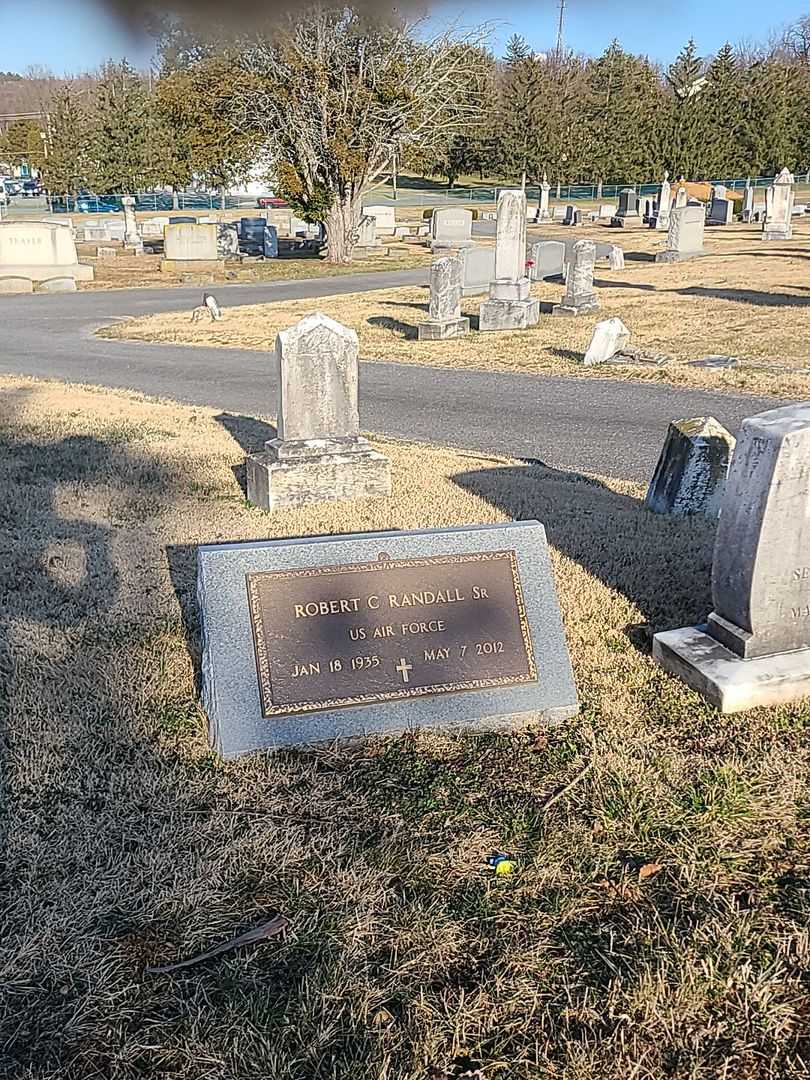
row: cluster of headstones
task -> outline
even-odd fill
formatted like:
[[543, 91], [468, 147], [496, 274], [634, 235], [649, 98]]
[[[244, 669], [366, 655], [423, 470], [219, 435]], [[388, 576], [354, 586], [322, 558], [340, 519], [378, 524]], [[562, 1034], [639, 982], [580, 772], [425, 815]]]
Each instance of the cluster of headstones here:
[[[214, 546], [200, 550], [200, 600], [204, 629], [203, 692], [215, 746], [228, 756], [259, 747], [397, 727], [397, 715], [404, 724], [515, 722], [516, 718], [552, 719], [571, 715], [577, 707], [570, 662], [565, 649], [542, 526], [532, 521], [505, 525]], [[810, 485], [810, 405], [794, 405], [745, 419], [737, 443], [713, 418], [672, 423], [644, 503], [649, 512], [719, 518], [712, 577], [713, 609], [706, 625], [657, 633], [652, 644], [655, 659], [726, 712], [791, 700], [810, 690], [810, 571], [808, 560]], [[246, 460], [248, 499], [268, 512], [325, 500], [388, 496], [391, 483], [390, 462], [359, 434], [357, 334], [316, 312], [278, 336], [275, 355], [280, 396], [277, 436]], [[429, 622], [413, 623], [401, 631], [426, 635], [414, 646], [397, 643], [365, 698], [357, 679], [350, 682], [355, 698], [335, 698], [330, 674], [303, 658], [322, 640], [338, 655], [349, 626], [364, 626], [359, 572], [380, 572], [384, 585], [404, 567], [423, 567], [448, 586], [460, 563], [502, 557], [512, 550], [512, 567], [502, 566], [519, 602], [506, 668], [466, 668], [433, 644]], [[262, 611], [261, 586], [249, 583], [250, 605], [245, 598], [245, 575], [277, 575], [281, 583], [315, 581], [315, 591], [290, 585], [296, 618], [287, 630], [273, 622], [282, 612]], [[318, 591], [319, 574], [346, 574], [353, 599], [344, 601], [349, 620], [335, 639], [303, 616], [339, 616], [344, 608]], [[511, 587], [499, 594], [495, 608], [478, 608], [474, 636], [487, 644], [488, 619], [496, 620], [502, 638], [514, 600]], [[278, 680], [264, 669], [273, 648], [284, 649], [290, 633], [303, 635], [300, 652], [291, 652], [283, 680], [280, 654], [273, 654]], [[451, 665], [435, 668], [435, 685], [408, 687], [429, 668], [428, 659]], [[328, 684], [322, 702], [314, 689], [299, 690], [294, 682], [299, 675], [308, 688]], [[392, 716], [389, 704], [401, 696], [409, 708]], [[381, 645], [359, 643], [355, 651], [377, 655]], [[365, 617], [373, 616], [380, 598], [371, 595]], [[449, 623], [438, 645], [450, 640], [457, 623]], [[261, 692], [257, 692], [251, 633]], [[471, 633], [468, 615], [457, 624]], [[332, 661], [331, 674], [340, 675], [339, 662]], [[500, 690], [479, 694], [490, 684]]]

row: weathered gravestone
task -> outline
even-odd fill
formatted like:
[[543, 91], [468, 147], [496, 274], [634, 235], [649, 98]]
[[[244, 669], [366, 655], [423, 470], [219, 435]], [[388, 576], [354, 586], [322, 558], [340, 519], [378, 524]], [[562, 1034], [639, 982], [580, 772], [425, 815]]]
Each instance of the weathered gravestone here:
[[644, 501], [645, 507], [655, 513], [679, 516], [698, 514], [711, 518], [717, 518], [735, 441], [729, 432], [712, 417], [699, 417], [673, 421], [669, 425], [665, 441]]
[[267, 224], [263, 229], [262, 238], [262, 253], [265, 259], [273, 259], [279, 257], [279, 246], [278, 233], [275, 226]]
[[477, 295], [488, 291], [489, 285], [495, 275], [495, 247], [474, 246], [463, 248], [459, 251], [457, 256], [461, 270], [461, 280], [462, 296]]
[[143, 253], [143, 245], [138, 229], [135, 211], [136, 199], [132, 196], [122, 196], [122, 204], [124, 220], [124, 234], [123, 241], [125, 246], [133, 248], [139, 253]]
[[497, 207], [495, 278], [490, 284], [489, 299], [483, 302], [480, 309], [479, 324], [480, 331], [524, 329], [537, 324], [539, 320], [539, 301], [530, 297], [530, 280], [526, 273], [526, 197], [524, 191], [507, 189], [500, 192]]
[[264, 249], [264, 231], [268, 223], [266, 217], [242, 217], [239, 221], [238, 227], [240, 243], [240, 250], [245, 254], [253, 256], [263, 255]]
[[619, 317], [614, 317], [597, 323], [590, 343], [583, 360], [586, 365], [590, 365], [607, 362], [625, 347], [630, 341], [630, 332]]
[[593, 281], [596, 252], [595, 242], [588, 240], [579, 240], [573, 247], [572, 256], [567, 265], [566, 280], [566, 289], [562, 302], [553, 307], [552, 314], [558, 316], [573, 316], [592, 312], [598, 310], [599, 304], [594, 290]]
[[447, 257], [434, 260], [430, 269], [430, 296], [429, 319], [418, 324], [418, 340], [442, 340], [463, 336], [469, 333], [470, 325], [469, 317], [461, 317], [460, 305], [461, 297], [461, 267], [457, 259]]
[[701, 204], [688, 204], [682, 207], [677, 206], [671, 211], [666, 250], [655, 254], [655, 262], [672, 262], [685, 261], [705, 254], [703, 246], [705, 219], [705, 210]]
[[161, 264], [161, 270], [206, 269], [214, 269], [222, 266], [218, 254], [218, 243], [217, 226], [213, 224], [182, 223], [167, 225], [164, 230], [164, 258]]
[[786, 240], [792, 238], [792, 224], [791, 219], [794, 200], [794, 178], [788, 169], [784, 168], [774, 180], [774, 184], [766, 189], [765, 219], [763, 229], [763, 240]]
[[631, 224], [641, 224], [641, 218], [638, 208], [638, 197], [635, 192], [630, 189], [623, 189], [619, 194], [619, 202], [616, 214], [611, 220], [611, 226], [616, 227], [624, 227]]
[[235, 258], [239, 253], [239, 234], [236, 222], [220, 222], [217, 226], [217, 254], [219, 258]]
[[565, 262], [566, 250], [566, 244], [560, 241], [541, 241], [532, 245], [530, 249], [530, 260], [532, 264], [530, 268], [530, 279], [537, 281], [559, 276], [562, 276]]
[[0, 222], [0, 277], [27, 278], [34, 282], [43, 281], [56, 277], [66, 277], [86, 281], [93, 280], [94, 272], [92, 267], [79, 264], [74, 241], [70, 230], [58, 225], [41, 221]]
[[362, 213], [375, 218], [376, 228], [378, 233], [386, 233], [393, 234], [396, 225], [395, 214], [395, 209], [393, 205], [370, 205], [362, 207]]
[[744, 223], [749, 223], [752, 219], [754, 207], [754, 190], [749, 181], [744, 190], [743, 206], [741, 218]]
[[431, 220], [431, 235], [433, 248], [448, 247], [456, 248], [474, 244], [471, 238], [473, 216], [471, 211], [460, 207], [447, 207], [434, 210]]
[[202, 696], [212, 748], [229, 759], [256, 750], [427, 727], [516, 728], [537, 722], [556, 723], [577, 713], [577, 700], [556, 597], [544, 528], [534, 520], [506, 524], [210, 545], [199, 547], [197, 589], [202, 635]]
[[658, 207], [654, 223], [656, 231], [668, 231], [672, 204], [671, 186], [668, 178], [670, 173], [665, 171], [658, 199]]
[[569, 204], [565, 209], [565, 216], [562, 223], [567, 226], [572, 226], [579, 225], [581, 220], [581, 213], [574, 206]]
[[370, 215], [364, 214], [360, 220], [358, 228], [358, 247], [364, 248], [381, 247], [382, 243], [377, 239], [376, 232], [376, 219]]
[[359, 435], [358, 380], [358, 339], [356, 333], [317, 311], [277, 336], [275, 353], [280, 400], [277, 438], [267, 442], [263, 453], [249, 455], [246, 464], [248, 501], [268, 511], [326, 500], [382, 496], [390, 493], [390, 462]]
[[666, 669], [680, 677], [724, 712], [734, 712], [760, 705], [776, 705], [810, 693], [810, 435], [810, 403], [800, 403], [766, 412], [744, 420], [738, 437], [721, 504], [712, 569], [713, 610], [706, 625], [655, 634], [652, 654]]
[[709, 211], [707, 221], [708, 225], [723, 226], [733, 223], [734, 217], [734, 205], [733, 200], [718, 196], [715, 187], [709, 207]]
[[539, 191], [539, 200], [538, 209], [536, 217], [536, 222], [543, 222], [552, 220], [552, 215], [549, 208], [550, 185], [547, 180], [545, 173]]
[[683, 186], [679, 186], [677, 190], [674, 207], [679, 209], [686, 206], [688, 203], [689, 197], [687, 188]]

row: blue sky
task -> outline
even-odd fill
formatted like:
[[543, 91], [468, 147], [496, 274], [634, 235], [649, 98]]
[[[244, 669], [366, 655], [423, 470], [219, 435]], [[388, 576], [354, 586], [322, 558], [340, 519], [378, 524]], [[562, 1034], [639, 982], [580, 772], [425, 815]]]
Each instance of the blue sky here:
[[[702, 0], [627, 0], [611, 5], [595, 0], [566, 0], [566, 44], [578, 51], [597, 55], [616, 36], [629, 51], [645, 53], [661, 62], [669, 62], [691, 35], [703, 54], [714, 51], [727, 40], [764, 39], [769, 33], [810, 10], [810, 0], [772, 0], [765, 8], [759, 0], [740, 0], [735, 4], [716, 4]], [[125, 55], [141, 67], [146, 65], [151, 52], [148, 42], [133, 40], [92, 0], [39, 0], [32, 9], [17, 0], [0, 0], [0, 70], [21, 71], [29, 65], [45, 65], [58, 74], [92, 69], [108, 57]], [[490, 3], [445, 2], [434, 10], [434, 21], [456, 18], [469, 25], [497, 19], [493, 42], [497, 53], [512, 33], [522, 33], [537, 50], [555, 43], [558, 8], [555, 0], [530, 3], [512, 0]]]

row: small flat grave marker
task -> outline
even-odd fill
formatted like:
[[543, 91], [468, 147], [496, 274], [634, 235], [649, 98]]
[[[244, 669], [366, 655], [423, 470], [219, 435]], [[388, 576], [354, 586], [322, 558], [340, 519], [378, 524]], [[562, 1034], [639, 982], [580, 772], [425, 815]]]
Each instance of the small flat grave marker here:
[[513, 727], [533, 721], [556, 721], [576, 713], [577, 702], [554, 589], [543, 527], [534, 521], [503, 525], [202, 546], [198, 553], [198, 594], [203, 632], [203, 698], [212, 746], [227, 758], [260, 749], [425, 726]]

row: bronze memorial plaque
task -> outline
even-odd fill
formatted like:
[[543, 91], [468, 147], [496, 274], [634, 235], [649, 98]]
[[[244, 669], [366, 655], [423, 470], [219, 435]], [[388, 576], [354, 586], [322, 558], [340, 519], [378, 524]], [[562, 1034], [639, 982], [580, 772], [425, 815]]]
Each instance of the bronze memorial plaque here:
[[537, 672], [514, 551], [506, 550], [391, 560], [383, 553], [377, 562], [246, 574], [263, 716], [267, 718], [421, 696], [536, 682]]

